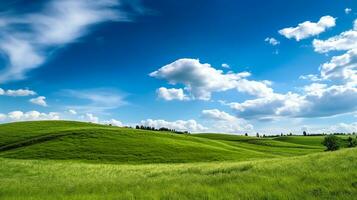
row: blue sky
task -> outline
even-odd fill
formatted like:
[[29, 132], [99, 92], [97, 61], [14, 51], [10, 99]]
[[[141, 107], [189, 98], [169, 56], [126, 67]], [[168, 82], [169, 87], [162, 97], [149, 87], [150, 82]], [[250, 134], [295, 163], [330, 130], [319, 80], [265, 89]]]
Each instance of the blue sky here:
[[125, 125], [141, 124], [159, 127], [163, 126], [193, 132], [261, 133], [271, 134], [293, 132], [298, 134], [305, 130], [312, 132], [357, 132], [357, 22], [357, 3], [351, 0], [284, 1], [280, 0], [266, 1], [238, 1], [230, 0], [222, 1], [184, 0], [176, 1], [154, 0], [131, 1], [109, 0], [88, 0], [38, 1], [34, 4], [24, 0], [0, 2], [0, 123], [25, 120], [66, 119]]

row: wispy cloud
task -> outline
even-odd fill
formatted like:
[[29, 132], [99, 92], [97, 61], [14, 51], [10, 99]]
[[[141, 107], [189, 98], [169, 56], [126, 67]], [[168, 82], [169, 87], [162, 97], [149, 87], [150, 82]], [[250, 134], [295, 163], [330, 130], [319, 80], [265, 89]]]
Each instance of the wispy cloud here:
[[36, 95], [36, 92], [28, 89], [23, 89], [9, 90], [5, 90], [1, 88], [0, 89], [0, 96], [14, 96], [12, 97], [21, 96], [31, 96]]
[[73, 98], [81, 101], [81, 105], [70, 105], [65, 107], [71, 110], [75, 110], [80, 113], [103, 113], [106, 111], [115, 109], [127, 104], [129, 104], [125, 100], [126, 95], [116, 90], [104, 88], [99, 89], [79, 90], [63, 90], [60, 94], [63, 96]]
[[268, 43], [273, 46], [279, 45], [280, 43], [278, 40], [272, 37], [267, 37], [264, 41]]
[[[45, 63], [49, 56], [49, 52], [56, 48], [67, 45], [74, 42], [81, 37], [89, 32], [91, 27], [94, 25], [110, 21], [126, 21], [130, 20], [129, 14], [122, 10], [124, 2], [117, 0], [63, 0], [59, 1], [53, 0], [43, 6], [43, 8], [37, 12], [27, 13], [7, 13], [0, 15], [0, 52], [4, 55], [6, 66], [0, 67], [0, 82], [5, 82], [11, 80], [24, 79], [27, 71], [36, 68]], [[129, 6], [137, 6], [130, 2]], [[136, 8], [134, 11], [138, 11]]]

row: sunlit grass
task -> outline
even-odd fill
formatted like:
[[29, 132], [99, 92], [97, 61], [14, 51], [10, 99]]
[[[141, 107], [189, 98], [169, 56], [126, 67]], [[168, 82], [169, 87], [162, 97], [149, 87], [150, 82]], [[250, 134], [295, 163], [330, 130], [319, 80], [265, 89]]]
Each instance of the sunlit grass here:
[[106, 199], [248, 199], [353, 199], [357, 194], [357, 149], [345, 149], [335, 152], [324, 152], [324, 148], [321, 144], [323, 137], [311, 137], [295, 136], [271, 138], [261, 138], [231, 135], [216, 134], [182, 135], [165, 132], [157, 132], [114, 127], [86, 123], [62, 121], [43, 121], [41, 122], [28, 122], [0, 125], [0, 199], [18, 200], [25, 199], [74, 199], [79, 200]]
[[357, 149], [346, 149], [335, 152], [328, 152], [297, 157], [256, 161], [239, 162], [174, 164], [116, 165], [118, 164], [88, 164], [69, 161], [47, 161], [0, 159], [0, 194], [3, 199], [354, 199], [357, 194]]

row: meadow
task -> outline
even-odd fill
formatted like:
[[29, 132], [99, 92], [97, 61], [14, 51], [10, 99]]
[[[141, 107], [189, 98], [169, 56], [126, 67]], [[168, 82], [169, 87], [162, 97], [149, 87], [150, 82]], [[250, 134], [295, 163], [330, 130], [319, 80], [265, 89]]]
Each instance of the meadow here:
[[40, 122], [21, 122], [0, 125], [0, 199], [196, 199], [354, 199], [357, 194], [357, 148], [347, 148], [332, 152], [324, 152], [325, 148], [321, 143], [323, 136], [287, 136], [267, 138], [219, 134], [195, 134], [191, 135], [123, 128], [79, 122], [61, 121], [44, 121]]

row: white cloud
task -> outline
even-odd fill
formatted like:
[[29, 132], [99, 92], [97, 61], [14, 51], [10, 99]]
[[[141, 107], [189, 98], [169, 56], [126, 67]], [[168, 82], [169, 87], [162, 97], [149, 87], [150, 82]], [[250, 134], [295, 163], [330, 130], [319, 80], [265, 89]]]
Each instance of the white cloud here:
[[77, 115], [77, 114], [76, 110], [70, 109], [69, 108], [68, 112], [73, 115]]
[[47, 97], [42, 96], [38, 96], [40, 97], [30, 99], [29, 101], [34, 104], [39, 105], [45, 107], [47, 107], [46, 98]]
[[95, 123], [99, 123], [99, 118], [91, 113], [86, 113], [83, 117], [84, 120], [90, 122]]
[[[31, 111], [27, 112], [19, 111], [14, 111], [7, 113], [9, 114], [4, 114], [0, 113], [0, 122], [6, 122], [27, 121], [49, 120], [76, 120], [100, 124], [110, 124], [114, 126], [118, 126], [120, 127], [124, 126], [122, 122], [118, 120], [114, 119], [106, 120], [101, 121], [98, 117], [91, 113], [87, 113], [83, 115], [78, 115], [77, 117], [73, 118], [73, 115], [77, 115], [77, 112], [73, 110], [69, 110], [69, 111], [64, 113], [56, 112], [43, 113], [38, 111]], [[72, 115], [72, 116], [65, 115], [69, 113]]]
[[209, 100], [213, 92], [221, 92], [233, 89], [235, 89], [240, 92], [244, 92], [256, 96], [267, 96], [274, 92], [269, 86], [271, 82], [263, 81], [254, 81], [245, 79], [251, 74], [247, 72], [237, 73], [230, 72], [225, 73], [212, 67], [210, 64], [202, 64], [196, 59], [186, 59], [178, 59], [174, 62], [164, 66], [149, 75], [153, 77], [167, 80], [171, 84], [181, 84], [185, 85], [185, 90], [189, 92], [192, 99]]
[[44, 9], [33, 13], [16, 13], [16, 15], [4, 14], [0, 19], [1, 32], [0, 43], [0, 49], [8, 62], [6, 68], [0, 72], [0, 82], [25, 78], [25, 73], [30, 70], [36, 68], [45, 62], [50, 54], [46, 52], [52, 51], [60, 46], [64, 46], [74, 42], [81, 37], [90, 31], [90, 27], [97, 24], [109, 21], [129, 21], [128, 17], [126, 13], [119, 9], [119, 2], [116, 0], [98, 0], [94, 1], [82, 0], [62, 0], [60, 1], [52, 0], [45, 4]]
[[264, 41], [268, 43], [273, 46], [279, 45], [280, 43], [278, 40], [272, 37], [267, 37]]
[[322, 78], [330, 80], [342, 80], [350, 85], [357, 85], [357, 30], [354, 26], [354, 29], [343, 32], [336, 36], [330, 38], [326, 40], [314, 40], [313, 43], [316, 52], [322, 53], [326, 53], [332, 51], [346, 51], [344, 54], [337, 56], [332, 57], [330, 61], [323, 64], [320, 69]]
[[47, 113], [43, 113], [36, 111], [30, 111], [25, 113], [21, 111], [13, 111], [7, 114], [7, 119], [9, 119], [11, 121], [24, 121], [43, 120], [59, 120], [60, 118], [59, 113], [53, 112]]
[[351, 8], [345, 8], [344, 12], [345, 10], [345, 14], [350, 14], [352, 10]]
[[230, 69], [230, 65], [229, 65], [225, 63], [224, 63], [220, 66], [223, 68]]
[[7, 115], [0, 113], [0, 121], [5, 121], [7, 117]]
[[16, 97], [19, 96], [31, 96], [36, 95], [36, 92], [33, 91], [28, 89], [24, 89], [10, 90], [3, 90], [1, 87], [0, 90], [0, 97], [1, 95], [8, 96]]
[[210, 110], [204, 110], [202, 111], [202, 115], [205, 119], [206, 118], [219, 121], [235, 121], [236, 119], [237, 118], [223, 111], [221, 111], [217, 109], [212, 109]]
[[285, 94], [276, 94], [252, 100], [247, 100], [241, 103], [225, 103], [228, 105], [234, 110], [235, 110], [238, 116], [246, 119], [271, 120], [283, 117], [301, 118], [320, 117], [324, 117], [353, 112], [357, 109], [357, 88], [347, 85], [335, 85], [329, 86], [322, 84], [313, 83], [313, 84], [304, 87], [304, 94], [289, 93]]
[[321, 67], [321, 76], [325, 79], [330, 79], [334, 80], [337, 79], [341, 80], [342, 79], [348, 82], [353, 82], [357, 83], [357, 47], [356, 49], [350, 50], [346, 53], [342, 55], [332, 57], [331, 61], [323, 64]]
[[198, 123], [194, 120], [186, 120], [188, 121], [182, 120], [172, 121], [172, 122], [164, 120], [158, 119], [160, 120], [147, 119], [147, 120], [140, 121], [142, 125], [147, 126], [154, 127], [158, 129], [163, 127], [180, 131], [198, 132], [202, 132], [206, 130], [207, 128]]
[[299, 76], [299, 79], [304, 80], [309, 80], [313, 82], [321, 81], [322, 80], [318, 75], [314, 74], [309, 74], [307, 75], [303, 75]]
[[319, 53], [326, 53], [330, 51], [334, 51], [339, 50], [337, 51], [345, 50], [349, 50], [357, 48], [357, 30], [349, 30], [344, 32], [343, 32], [339, 35], [330, 38], [326, 40], [322, 40], [314, 39], [313, 42], [314, 50]]
[[313, 84], [307, 85], [304, 87], [304, 90], [307, 95], [322, 96], [323, 93], [327, 87], [327, 85], [325, 84], [315, 83], [311, 83]]
[[237, 103], [235, 102], [226, 104], [235, 110], [238, 116], [246, 119], [267, 120], [271, 120], [283, 115], [288, 116], [292, 115], [295, 113], [300, 111], [300, 107], [303, 102], [300, 96], [292, 93], [285, 94], [287, 95], [280, 94], [276, 94], [269, 96], [255, 99], [251, 100], [247, 100], [241, 103]]
[[110, 120], [103, 121], [100, 123], [109, 125], [110, 124], [114, 126], [122, 127], [123, 125], [124, 124], [120, 121], [114, 119], [110, 119]]
[[223, 111], [221, 111], [217, 109], [213, 109], [209, 110], [203, 110], [202, 113], [202, 117], [205, 119], [209, 120], [210, 127], [206, 130], [211, 132], [230, 133], [234, 133], [251, 132], [253, 129], [253, 125], [252, 125], [248, 123], [244, 120], [231, 115]]
[[168, 89], [164, 87], [159, 87], [161, 88], [157, 89], [157, 93], [158, 97], [168, 101], [175, 100], [179, 100], [181, 101], [190, 99], [184, 94], [184, 92], [182, 88], [178, 89], [174, 88]]
[[329, 127], [316, 130], [316, 132], [323, 133], [350, 133], [357, 132], [357, 122], [353, 122], [355, 123], [339, 123], [335, 125], [333, 125]]
[[324, 32], [329, 28], [333, 27], [337, 24], [335, 23], [336, 19], [330, 16], [324, 16], [320, 18], [320, 20], [316, 23], [308, 21], [301, 23], [296, 27], [292, 27], [286, 28], [279, 30], [279, 33], [289, 39], [294, 38], [298, 41], [314, 36], [318, 35]]

